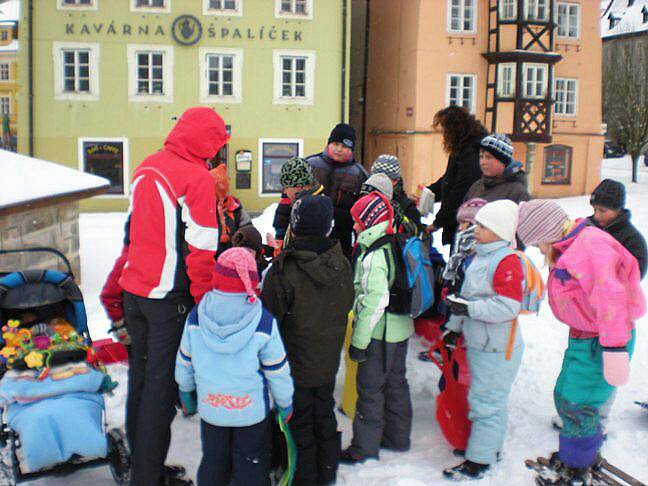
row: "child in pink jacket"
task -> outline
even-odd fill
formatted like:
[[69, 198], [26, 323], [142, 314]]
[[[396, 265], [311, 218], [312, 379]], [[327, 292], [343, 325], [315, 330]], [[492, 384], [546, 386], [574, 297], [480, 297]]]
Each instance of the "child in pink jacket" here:
[[561, 462], [563, 478], [568, 481], [584, 478], [589, 474], [588, 469], [596, 463], [603, 439], [600, 421], [600, 408], [610, 398], [616, 387], [626, 383], [629, 375], [629, 363], [635, 344], [634, 322], [644, 314], [646, 305], [640, 285], [640, 273], [636, 259], [609, 234], [589, 224], [587, 220], [572, 222], [558, 204], [550, 200], [534, 200], [520, 205], [518, 235], [524, 245], [536, 245], [546, 257], [550, 266], [548, 285], [549, 303], [556, 318], [570, 327], [569, 344], [564, 356], [563, 365], [554, 390], [554, 400], [563, 425], [560, 435], [559, 450], [551, 459]]

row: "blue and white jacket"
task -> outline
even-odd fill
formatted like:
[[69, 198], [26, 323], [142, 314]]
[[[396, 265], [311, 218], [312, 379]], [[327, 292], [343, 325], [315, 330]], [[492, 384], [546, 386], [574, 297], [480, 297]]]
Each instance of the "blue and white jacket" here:
[[289, 366], [276, 321], [258, 300], [251, 305], [247, 300], [247, 295], [240, 293], [226, 293], [213, 290], [205, 294], [199, 305], [192, 310], [187, 319], [176, 361], [175, 378], [180, 390], [186, 392], [197, 390], [198, 412], [201, 418], [211, 424], [219, 426], [249, 426], [260, 422], [266, 418], [270, 409], [270, 394], [279, 407], [291, 406], [294, 389]]

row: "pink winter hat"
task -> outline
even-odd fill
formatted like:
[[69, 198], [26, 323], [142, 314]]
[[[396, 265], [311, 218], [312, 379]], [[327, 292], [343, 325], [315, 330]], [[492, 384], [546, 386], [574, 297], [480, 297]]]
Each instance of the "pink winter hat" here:
[[487, 200], [480, 198], [472, 198], [472, 199], [465, 201], [458, 209], [456, 218], [458, 223], [467, 222], [474, 224], [475, 222], [475, 217], [477, 213], [483, 206], [487, 204]]
[[257, 290], [259, 279], [257, 268], [253, 253], [250, 249], [243, 247], [234, 247], [223, 252], [219, 257], [215, 265], [212, 280], [212, 285], [214, 289], [229, 293], [243, 293], [247, 294], [251, 303], [255, 302], [257, 295]]
[[552, 200], [547, 200], [537, 199], [526, 202], [520, 203], [517, 233], [519, 238], [525, 246], [536, 245], [543, 243], [553, 243], [560, 240], [563, 236], [563, 229], [565, 224], [569, 219], [567, 214], [557, 203]]

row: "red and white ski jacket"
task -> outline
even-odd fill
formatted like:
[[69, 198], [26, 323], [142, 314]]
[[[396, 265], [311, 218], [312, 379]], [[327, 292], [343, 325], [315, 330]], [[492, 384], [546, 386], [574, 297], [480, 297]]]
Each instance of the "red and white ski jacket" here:
[[119, 282], [123, 290], [143, 297], [158, 299], [191, 293], [197, 303], [210, 288], [214, 259], [219, 240], [214, 182], [207, 169], [206, 160], [215, 156], [229, 138], [223, 119], [210, 108], [198, 107], [185, 111], [166, 139], [163, 150], [146, 158], [134, 172], [131, 194], [128, 255]]

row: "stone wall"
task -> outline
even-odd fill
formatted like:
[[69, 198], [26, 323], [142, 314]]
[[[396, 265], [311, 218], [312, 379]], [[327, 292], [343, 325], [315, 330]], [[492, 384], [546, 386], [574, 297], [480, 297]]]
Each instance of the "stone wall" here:
[[[79, 226], [79, 201], [61, 203], [7, 214], [0, 211], [0, 249], [22, 249], [36, 247], [52, 247], [64, 253], [70, 261], [76, 281], [80, 283]], [[35, 268], [66, 270], [65, 265], [59, 258], [50, 253], [22, 253], [5, 255], [0, 254], [0, 272], [5, 272]]]

